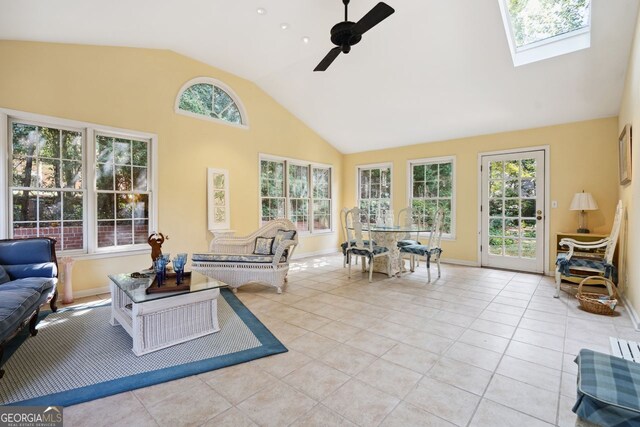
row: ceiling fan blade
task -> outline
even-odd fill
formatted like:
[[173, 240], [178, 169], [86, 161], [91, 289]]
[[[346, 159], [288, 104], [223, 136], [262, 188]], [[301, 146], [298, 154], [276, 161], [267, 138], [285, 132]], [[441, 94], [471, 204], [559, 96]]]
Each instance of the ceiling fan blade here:
[[325, 71], [337, 57], [341, 52], [341, 47], [335, 47], [328, 52], [328, 53], [321, 61], [316, 67], [313, 71]]
[[363, 34], [395, 12], [395, 10], [384, 2], [380, 2], [375, 6], [355, 24], [351, 29], [352, 35], [361, 35]]

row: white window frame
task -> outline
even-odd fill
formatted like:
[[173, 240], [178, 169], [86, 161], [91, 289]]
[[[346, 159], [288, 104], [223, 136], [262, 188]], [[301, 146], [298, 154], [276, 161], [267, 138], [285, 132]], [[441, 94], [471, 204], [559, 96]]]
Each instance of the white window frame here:
[[[208, 222], [208, 229], [213, 232], [223, 230], [229, 230], [231, 221], [230, 212], [229, 176], [229, 172], [227, 169], [207, 168], [207, 200]], [[224, 191], [225, 195], [224, 199], [225, 215], [225, 222], [217, 222], [215, 219], [215, 207], [216, 209], [214, 193], [215, 189], [213, 184], [215, 175], [224, 175]]]
[[[261, 161], [271, 161], [284, 163], [284, 186], [285, 194], [284, 198], [285, 208], [285, 218], [289, 219], [289, 180], [288, 178], [289, 164], [308, 167], [309, 192], [308, 203], [308, 216], [309, 230], [298, 230], [299, 235], [317, 235], [333, 233], [335, 230], [335, 212], [334, 193], [333, 189], [335, 185], [333, 178], [334, 176], [332, 165], [291, 158], [283, 157], [260, 153], [258, 163], [258, 207], [259, 211], [258, 220], [258, 227], [262, 226], [262, 214], [261, 209], [262, 205], [261, 186]], [[329, 184], [330, 204], [330, 228], [326, 229], [314, 230], [313, 223], [313, 204], [314, 200], [313, 195], [313, 179], [312, 172], [314, 167], [317, 168], [329, 169], [330, 180]], [[319, 199], [323, 201], [328, 199]]]
[[[184, 115], [190, 117], [215, 122], [213, 123], [223, 124], [246, 130], [249, 130], [249, 119], [245, 107], [236, 93], [227, 85], [219, 80], [209, 77], [197, 77], [190, 80], [183, 85], [178, 92], [174, 105], [174, 111], [178, 114]], [[210, 84], [218, 87], [225, 92], [233, 101], [236, 105], [241, 115], [241, 124], [233, 123], [217, 118], [203, 115], [180, 109], [179, 107], [181, 98], [183, 94], [187, 89], [196, 84]]]
[[451, 228], [450, 233], [442, 233], [442, 240], [456, 240], [456, 200], [457, 190], [456, 177], [457, 173], [456, 156], [443, 156], [441, 157], [435, 157], [415, 159], [411, 159], [407, 161], [407, 206], [412, 206], [413, 194], [413, 166], [423, 164], [435, 164], [451, 162], [452, 164], [452, 184], [451, 207]]
[[[313, 204], [317, 201], [329, 201], [329, 205], [330, 225], [328, 229], [320, 229], [314, 233], [329, 232], [333, 230], [334, 219], [333, 208], [333, 172], [331, 167], [324, 166], [320, 166], [316, 164], [312, 164], [310, 167], [310, 182], [311, 186], [310, 190], [312, 193], [315, 189], [313, 182], [313, 176], [314, 169], [321, 169], [328, 170], [329, 178], [329, 186], [328, 190], [329, 196], [328, 198], [315, 198], [311, 193], [311, 203]], [[311, 211], [310, 222], [315, 224], [315, 220], [314, 216], [315, 212], [315, 206], [313, 206]]]
[[35, 122], [45, 126], [64, 128], [70, 128], [83, 131], [83, 188], [85, 195], [83, 214], [84, 241], [82, 250], [59, 251], [59, 255], [85, 259], [101, 258], [126, 254], [149, 253], [149, 247], [147, 243], [98, 248], [97, 235], [97, 216], [95, 174], [96, 161], [95, 154], [95, 138], [97, 133], [113, 135], [117, 137], [149, 140], [149, 160], [149, 230], [157, 230], [158, 208], [157, 193], [157, 169], [158, 165], [157, 148], [157, 135], [148, 133], [65, 119], [9, 109], [0, 108], [0, 200], [6, 202], [7, 209], [0, 212], [0, 238], [10, 238], [12, 234], [10, 206], [12, 206], [12, 201], [9, 193], [10, 153], [9, 129], [8, 124], [10, 120], [31, 122]]
[[[356, 183], [355, 187], [357, 192], [356, 197], [356, 205], [359, 209], [361, 200], [360, 175], [361, 170], [366, 169], [380, 169], [389, 168], [390, 172], [390, 194], [389, 201], [390, 209], [393, 210], [393, 162], [386, 162], [384, 163], [378, 163], [370, 164], [356, 165], [356, 175], [355, 179]], [[383, 198], [379, 198], [376, 200], [380, 200]], [[366, 200], [372, 200], [371, 198]]]
[[[591, 23], [591, 17], [589, 20], [589, 24], [585, 27], [519, 47], [516, 44], [511, 17], [505, 0], [498, 0], [507, 39], [514, 66], [515, 67], [547, 59], [585, 49], [590, 47]], [[592, 14], [591, 5], [589, 13]]]

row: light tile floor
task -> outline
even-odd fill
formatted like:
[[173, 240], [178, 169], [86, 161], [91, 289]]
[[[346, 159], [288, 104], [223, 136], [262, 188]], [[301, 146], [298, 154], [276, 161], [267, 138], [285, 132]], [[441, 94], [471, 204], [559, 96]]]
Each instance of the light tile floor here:
[[[575, 426], [577, 417], [570, 411], [575, 399], [576, 365], [572, 362], [581, 347], [609, 353], [609, 335], [640, 341], [623, 307], [617, 308], [617, 317], [595, 315], [580, 310], [576, 301], [567, 291], [554, 300], [553, 278], [536, 275], [443, 264], [442, 278], [427, 285], [424, 263], [414, 273], [393, 279], [376, 273], [372, 284], [357, 270], [349, 280], [340, 255], [302, 259], [292, 265], [288, 288], [281, 296], [272, 288], [248, 284], [236, 294], [289, 349], [287, 353], [65, 408], [66, 426], [180, 426], [184, 425], [225, 426], [454, 426]], [[109, 294], [76, 301], [83, 303], [108, 300]]]

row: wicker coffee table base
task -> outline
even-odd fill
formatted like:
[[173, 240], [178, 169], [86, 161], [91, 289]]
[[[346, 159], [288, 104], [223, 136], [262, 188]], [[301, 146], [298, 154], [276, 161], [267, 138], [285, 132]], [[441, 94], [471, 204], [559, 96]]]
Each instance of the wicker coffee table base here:
[[114, 326], [121, 325], [133, 340], [133, 351], [135, 355], [139, 356], [216, 332], [220, 331], [217, 314], [217, 298], [219, 294], [219, 289], [212, 289], [196, 292], [177, 295], [139, 303], [134, 303], [118, 286], [111, 282], [112, 310], [110, 323]]

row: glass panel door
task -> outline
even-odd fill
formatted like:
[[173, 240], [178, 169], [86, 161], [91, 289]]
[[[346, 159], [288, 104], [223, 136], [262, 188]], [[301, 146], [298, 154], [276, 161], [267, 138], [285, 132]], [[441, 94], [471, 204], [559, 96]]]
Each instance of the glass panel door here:
[[482, 156], [482, 265], [486, 266], [536, 272], [544, 271], [544, 151], [531, 151], [488, 156]]

